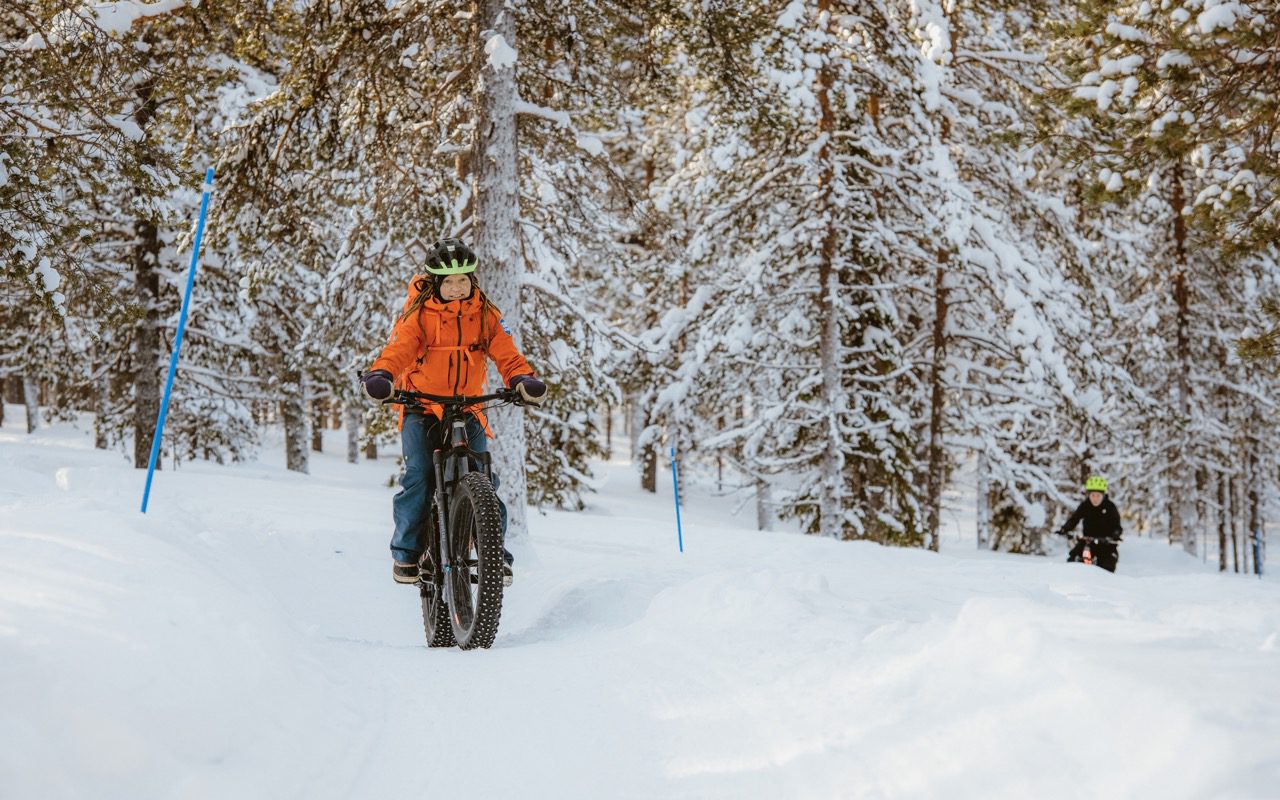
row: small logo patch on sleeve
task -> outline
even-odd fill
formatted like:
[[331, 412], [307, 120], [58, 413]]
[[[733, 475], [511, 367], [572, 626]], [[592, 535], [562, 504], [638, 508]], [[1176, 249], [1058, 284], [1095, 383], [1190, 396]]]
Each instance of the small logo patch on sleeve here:
[[506, 322], [504, 318], [500, 318], [499, 323], [502, 328], [508, 335], [512, 335], [512, 331]]

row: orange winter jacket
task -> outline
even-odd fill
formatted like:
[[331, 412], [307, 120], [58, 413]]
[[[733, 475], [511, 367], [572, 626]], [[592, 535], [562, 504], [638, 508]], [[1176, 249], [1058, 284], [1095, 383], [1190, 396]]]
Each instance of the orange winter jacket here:
[[[401, 317], [394, 326], [388, 343], [369, 370], [383, 369], [391, 373], [398, 388], [440, 395], [477, 395], [486, 393], [486, 353], [496, 364], [505, 384], [518, 374], [533, 374], [532, 369], [517, 349], [498, 312], [492, 305], [485, 306], [477, 290], [469, 298], [445, 303], [433, 297], [427, 299], [416, 313]], [[410, 283], [409, 298], [404, 305], [406, 310], [419, 291], [415, 288], [424, 276], [417, 275]], [[493, 435], [482, 412], [471, 409], [489, 436]], [[442, 417], [442, 408], [437, 404], [429, 404], [428, 411], [438, 417]]]

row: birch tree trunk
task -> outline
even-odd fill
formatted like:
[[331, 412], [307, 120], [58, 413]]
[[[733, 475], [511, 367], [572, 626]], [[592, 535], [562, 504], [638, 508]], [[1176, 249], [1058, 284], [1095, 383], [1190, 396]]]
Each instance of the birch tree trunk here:
[[39, 426], [39, 385], [37, 380], [31, 377], [29, 373], [23, 373], [22, 380], [23, 396], [26, 414], [26, 426], [28, 434], [33, 433]]
[[308, 430], [308, 421], [305, 382], [305, 377], [299, 369], [289, 367], [284, 370], [283, 397], [280, 403], [281, 413], [285, 434], [286, 464], [287, 470], [304, 473], [309, 473]]
[[348, 403], [345, 408], [345, 426], [347, 437], [347, 462], [354, 464], [359, 462], [359, 435], [362, 416], [360, 408], [354, 403]]
[[[486, 57], [480, 75], [480, 119], [475, 138], [472, 165], [475, 181], [475, 249], [481, 261], [477, 273], [487, 293], [500, 310], [518, 348], [521, 344], [521, 292], [523, 264], [519, 225], [519, 186], [516, 120], [516, 65], [503, 55], [513, 56], [516, 47], [514, 10], [507, 8], [505, 0], [480, 0], [478, 51]], [[525, 442], [523, 410], [508, 406], [493, 410], [490, 421], [497, 437], [491, 444], [493, 467], [502, 480], [500, 490], [508, 509], [508, 537], [519, 538], [527, 532], [527, 492], [525, 470]]]

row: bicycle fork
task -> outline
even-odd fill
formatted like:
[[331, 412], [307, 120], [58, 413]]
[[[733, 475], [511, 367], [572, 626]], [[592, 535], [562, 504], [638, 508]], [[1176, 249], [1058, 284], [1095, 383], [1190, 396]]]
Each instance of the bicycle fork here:
[[444, 490], [441, 451], [437, 449], [433, 453], [433, 468], [435, 479], [434, 495], [436, 508], [437, 542], [437, 564], [444, 577], [442, 581], [445, 603], [450, 602], [450, 587], [451, 583], [449, 579], [452, 567], [452, 560], [448, 543], [446, 501], [446, 496]]
[[[448, 540], [447, 513], [447, 497], [445, 481], [446, 477], [457, 480], [459, 471], [466, 471], [465, 461], [461, 464], [457, 463], [459, 459], [449, 458], [449, 470], [445, 469], [444, 460], [440, 449], [435, 449], [433, 453], [433, 469], [435, 477], [434, 497], [436, 502], [438, 539], [438, 563], [443, 576], [443, 599], [452, 609], [452, 585], [451, 574], [454, 567], [452, 548]], [[460, 446], [467, 446], [465, 422], [456, 420], [452, 426], [452, 450]]]

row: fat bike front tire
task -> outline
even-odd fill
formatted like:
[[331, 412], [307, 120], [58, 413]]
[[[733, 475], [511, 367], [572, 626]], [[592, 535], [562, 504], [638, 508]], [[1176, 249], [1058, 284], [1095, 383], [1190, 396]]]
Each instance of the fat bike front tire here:
[[503, 538], [498, 498], [488, 478], [480, 471], [463, 474], [455, 489], [449, 516], [449, 535], [455, 566], [445, 577], [450, 583], [450, 622], [453, 637], [460, 649], [489, 648], [495, 639], [501, 615], [503, 595]]

